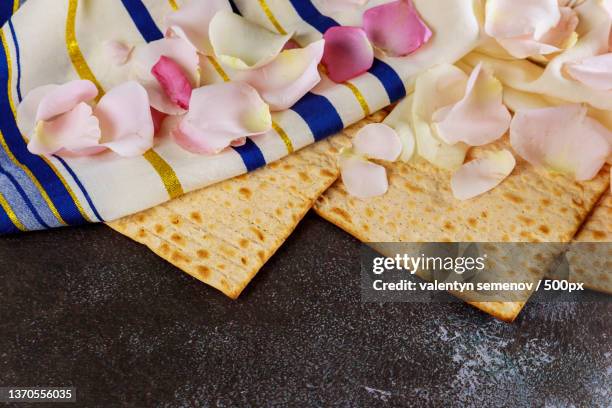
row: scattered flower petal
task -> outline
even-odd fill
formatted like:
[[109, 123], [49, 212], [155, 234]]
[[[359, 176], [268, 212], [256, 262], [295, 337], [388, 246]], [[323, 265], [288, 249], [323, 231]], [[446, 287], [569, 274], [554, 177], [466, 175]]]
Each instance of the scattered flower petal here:
[[152, 74], [157, 80], [168, 98], [179, 107], [186, 110], [189, 109], [189, 102], [192, 90], [192, 85], [180, 66], [170, 58], [162, 56], [152, 69]]
[[608, 141], [610, 131], [597, 121], [587, 116], [587, 110], [584, 106], [574, 104], [556, 107], [519, 111], [515, 115], [510, 127], [510, 140], [513, 148], [519, 155], [533, 165], [545, 167], [551, 171], [574, 175], [577, 180], [588, 180], [593, 178], [600, 170], [611, 152]]
[[340, 157], [340, 167], [342, 180], [349, 194], [359, 198], [369, 198], [384, 195], [388, 189], [388, 183], [386, 170], [383, 166], [373, 163], [362, 157], [357, 155], [346, 154]]
[[230, 146], [231, 142], [242, 137], [251, 136], [262, 134], [271, 129], [271, 117], [268, 105], [262, 100], [255, 89], [243, 82], [229, 82], [225, 83], [205, 86], [193, 91], [190, 103], [190, 109], [183, 119], [174, 133], [176, 142], [185, 149], [194, 153], [215, 154]]
[[214, 53], [221, 62], [234, 69], [252, 69], [261, 67], [272, 61], [281, 51], [293, 34], [279, 35], [259, 26], [240, 16], [228, 11], [219, 11], [211, 20], [209, 34]]
[[173, 115], [185, 113], [185, 110], [174, 103], [168, 96], [158, 81], [152, 73], [152, 69], [159, 61], [162, 56], [172, 59], [182, 70], [187, 77], [192, 88], [199, 86], [199, 58], [195, 49], [186, 42], [180, 38], [164, 38], [138, 47], [134, 50], [132, 58], [132, 77], [144, 86], [148, 93], [151, 106], [161, 112]]
[[411, 0], [399, 0], [371, 8], [364, 13], [363, 20], [363, 28], [374, 45], [390, 56], [397, 57], [405, 56], [414, 52], [428, 42], [432, 35], [431, 30], [420, 17], [414, 5]]
[[464, 96], [468, 81], [467, 75], [457, 67], [450, 65], [443, 64], [435, 67], [418, 76], [415, 83], [415, 90], [412, 103], [412, 124], [416, 139], [418, 154], [433, 164], [444, 169], [454, 170], [463, 164], [469, 146], [461, 142], [451, 145], [446, 143], [437, 135], [433, 121], [434, 113], [443, 107], [452, 105], [461, 100]]
[[238, 147], [242, 146], [246, 144], [246, 137], [242, 137], [231, 141], [230, 146], [234, 147]]
[[438, 135], [442, 140], [451, 145], [459, 142], [463, 142], [471, 146], [479, 146], [491, 143], [504, 135], [510, 126], [511, 117], [510, 113], [503, 103], [503, 89], [501, 84], [491, 73], [482, 68], [482, 63], [474, 68], [468, 81], [464, 98], [455, 104], [444, 107], [434, 113], [433, 118]]
[[99, 120], [102, 133], [102, 145], [125, 157], [131, 157], [143, 154], [153, 146], [154, 125], [149, 104], [149, 100], [146, 90], [137, 82], [129, 81], [110, 90], [102, 97], [95, 109], [94, 114]]
[[586, 58], [579, 62], [569, 62], [565, 64], [565, 70], [570, 77], [580, 82], [593, 89], [604, 91], [608, 91], [612, 90], [612, 53], [608, 53], [602, 55]]
[[412, 112], [412, 105], [413, 99], [412, 95], [409, 95], [395, 107], [385, 119], [383, 123], [393, 128], [397, 132], [402, 144], [402, 151], [399, 160], [403, 162], [409, 162], [413, 157], [416, 147], [415, 137], [410, 124]]
[[150, 109], [154, 127], [154, 131], [156, 135], [159, 132], [162, 127], [164, 121], [168, 116], [168, 115], [159, 111], [152, 107]]
[[506, 149], [495, 152], [490, 152], [483, 157], [471, 161], [465, 164], [454, 173], [451, 179], [451, 187], [454, 197], [460, 200], [467, 200], [473, 198], [491, 190], [498, 185], [511, 174], [516, 165], [516, 161], [513, 155]]
[[231, 12], [231, 7], [228, 0], [192, 0], [182, 5], [181, 8], [165, 16], [165, 25], [167, 34], [175, 35], [187, 41], [196, 49], [200, 52], [206, 55], [214, 55], [213, 49], [209, 37], [209, 26], [212, 19], [218, 11], [226, 11]]
[[354, 78], [366, 72], [372, 67], [374, 60], [374, 50], [364, 30], [357, 27], [337, 26], [328, 29], [324, 34], [325, 46], [322, 62], [325, 66], [330, 79], [337, 83], [341, 83]]
[[304, 48], [293, 49], [284, 51], [270, 63], [258, 69], [246, 71], [236, 71], [232, 77], [236, 80], [247, 82], [259, 92], [263, 100], [269, 105], [272, 111], [287, 110], [319, 83], [321, 79], [318, 69], [318, 65], [323, 55], [324, 45], [324, 39], [313, 43]]
[[31, 153], [39, 155], [51, 155], [64, 151], [72, 153], [78, 153], [83, 150], [97, 146], [101, 135], [98, 119], [92, 115], [92, 107], [82, 101], [69, 111], [57, 116], [49, 121], [39, 121], [33, 134], [30, 135], [30, 139], [28, 145], [28, 149]]
[[353, 146], [355, 153], [359, 154], [367, 158], [372, 159], [384, 160], [393, 162], [397, 160], [402, 151], [402, 143], [395, 130], [386, 124], [378, 123], [373, 123], [365, 126], [359, 130], [353, 140]]
[[82, 102], [86, 102], [95, 98], [99, 92], [96, 87], [91, 81], [85, 80], [75, 80], [52, 88], [48, 88], [49, 92], [41, 99], [37, 109], [36, 117], [36, 121], [46, 121], [71, 110]]
[[511, 55], [516, 58], [536, 57], [557, 52], [572, 46], [577, 39], [576, 28], [579, 22], [577, 14], [572, 7], [564, 7], [556, 0], [488, 0], [486, 4], [485, 32], [496, 40]]
[[134, 47], [126, 44], [120, 41], [112, 40], [104, 42], [104, 49], [107, 56], [110, 61], [115, 65], [125, 65], [129, 59], [134, 48]]

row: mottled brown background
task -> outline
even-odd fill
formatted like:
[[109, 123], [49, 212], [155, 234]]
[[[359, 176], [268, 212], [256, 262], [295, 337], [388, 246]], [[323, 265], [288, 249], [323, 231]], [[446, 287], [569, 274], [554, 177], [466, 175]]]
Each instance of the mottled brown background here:
[[0, 238], [0, 385], [71, 385], [77, 387], [78, 406], [181, 406], [389, 406], [610, 406], [612, 399], [612, 303], [530, 303], [514, 324], [502, 323], [464, 304], [361, 304], [359, 278], [360, 243], [311, 213], [236, 302], [168, 265], [146, 249], [100, 225]]

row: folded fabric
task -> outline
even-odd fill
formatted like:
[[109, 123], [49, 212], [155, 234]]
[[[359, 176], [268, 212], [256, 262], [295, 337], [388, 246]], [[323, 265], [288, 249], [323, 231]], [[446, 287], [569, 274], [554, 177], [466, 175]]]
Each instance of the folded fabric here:
[[[0, 227], [0, 234], [113, 220], [154, 206], [183, 194], [261, 167], [316, 141], [331, 135], [405, 96], [412, 87], [415, 75], [436, 64], [455, 62], [474, 48], [479, 36], [479, 26], [473, 11], [473, 2], [465, 0], [415, 0], [414, 4], [423, 19], [435, 32], [430, 41], [415, 53], [403, 58], [378, 57], [368, 72], [348, 82], [337, 84], [326, 78], [289, 110], [273, 113], [273, 130], [263, 135], [248, 138], [244, 145], [227, 149], [216, 155], [197, 155], [184, 150], [162, 131], [154, 148], [141, 156], [133, 158], [120, 157], [111, 152], [89, 157], [36, 156], [27, 151], [27, 138], [18, 131], [15, 116], [16, 108], [27, 92], [42, 85], [85, 79], [92, 81], [101, 90], [107, 90], [127, 80], [126, 68], [111, 64], [104, 50], [104, 42], [115, 41], [136, 45], [162, 38], [163, 17], [181, 5], [174, 0], [63, 0], [37, 0], [27, 2], [3, 25], [0, 34]], [[304, 46], [320, 39], [326, 30], [340, 23], [323, 13], [309, 0], [234, 0], [232, 4], [234, 11], [261, 26], [278, 33], [294, 33], [293, 40]], [[202, 74], [224, 76], [222, 68], [211, 59]], [[0, 19], [16, 10], [20, 2], [1, 2]]]

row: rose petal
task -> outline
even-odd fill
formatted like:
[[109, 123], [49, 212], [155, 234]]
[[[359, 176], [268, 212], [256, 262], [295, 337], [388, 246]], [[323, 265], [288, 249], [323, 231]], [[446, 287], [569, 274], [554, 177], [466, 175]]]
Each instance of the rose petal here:
[[340, 167], [342, 180], [348, 193], [359, 198], [369, 198], [384, 195], [388, 189], [388, 183], [386, 169], [382, 166], [371, 162], [359, 156], [350, 155], [340, 157]]
[[120, 41], [110, 40], [103, 43], [105, 52], [109, 60], [115, 65], [125, 65], [129, 59], [134, 48], [134, 47], [126, 44]]
[[17, 117], [16, 119], [18, 128], [22, 134], [29, 137], [34, 131], [37, 123], [36, 116], [41, 101], [52, 92], [60, 87], [60, 85], [51, 84], [35, 88], [28, 93], [19, 105], [17, 111]]
[[259, 26], [240, 16], [228, 11], [220, 11], [211, 19], [209, 34], [211, 44], [218, 59], [223, 63], [234, 69], [251, 69], [263, 66], [270, 62], [280, 53], [287, 41], [291, 38], [293, 34], [279, 35]]
[[364, 13], [363, 20], [363, 28], [374, 45], [390, 56], [398, 57], [405, 56], [417, 50], [427, 43], [432, 36], [432, 32], [419, 15], [411, 0], [399, 0], [371, 8]]
[[416, 148], [416, 144], [415, 137], [410, 124], [411, 120], [413, 96], [409, 95], [393, 109], [389, 115], [385, 119], [383, 123], [393, 128], [397, 132], [402, 144], [402, 151], [399, 159], [403, 162], [409, 162], [413, 156]]
[[136, 80], [144, 86], [148, 93], [151, 105], [156, 109], [161, 112], [173, 115], [184, 113], [184, 110], [175, 104], [168, 96], [152, 73], [152, 69], [162, 56], [172, 59], [182, 70], [187, 77], [193, 89], [199, 85], [199, 58], [195, 49], [182, 39], [178, 38], [164, 38], [138, 47], [134, 50], [132, 58], [131, 72], [132, 78]]
[[237, 71], [232, 77], [236, 80], [247, 82], [259, 92], [263, 100], [270, 105], [270, 110], [277, 111], [288, 109], [319, 83], [321, 79], [318, 69], [318, 65], [323, 55], [324, 41], [320, 40], [313, 43], [304, 48], [293, 49], [284, 51], [270, 63], [258, 69], [247, 71]]
[[455, 104], [442, 108], [434, 113], [433, 118], [438, 135], [442, 140], [451, 145], [459, 142], [463, 142], [471, 146], [481, 146], [492, 142], [503, 136], [510, 126], [511, 114], [502, 102], [503, 90], [501, 83], [489, 72], [483, 69], [480, 63], [472, 72], [467, 84], [464, 98]]
[[374, 51], [369, 41], [365, 32], [359, 27], [336, 26], [328, 29], [324, 34], [325, 46], [322, 62], [326, 67], [329, 78], [338, 83], [344, 82], [354, 78], [366, 72], [372, 67], [374, 59]]
[[209, 37], [209, 26], [212, 19], [217, 12], [222, 10], [227, 11], [231, 11], [231, 7], [228, 0], [192, 0], [182, 5], [181, 8], [167, 15], [164, 20], [166, 31], [179, 37], [187, 41], [196, 49], [200, 52], [206, 55], [214, 55], [212, 46]]
[[603, 91], [608, 91], [612, 90], [612, 53], [609, 53], [584, 59], [579, 62], [569, 62], [565, 64], [565, 70], [569, 76], [591, 88]]
[[73, 152], [78, 152], [82, 150], [97, 146], [101, 135], [98, 119], [92, 115], [92, 108], [87, 103], [81, 102], [67, 112], [56, 116], [51, 121], [39, 121], [34, 132], [31, 136], [30, 140], [28, 144], [28, 149], [31, 153], [41, 155], [49, 155], [57, 153], [63, 150]]
[[433, 126], [433, 114], [441, 108], [454, 104], [463, 98], [468, 80], [467, 75], [457, 67], [450, 65], [443, 64], [435, 67], [418, 76], [415, 83], [415, 90], [412, 104], [412, 125], [415, 134], [418, 154], [436, 166], [450, 170], [454, 170], [463, 164], [469, 146], [461, 142], [451, 145], [444, 142], [435, 132]]
[[511, 55], [516, 58], [535, 57], [554, 53], [573, 46], [578, 37], [575, 31], [579, 21], [576, 11], [570, 7], [564, 7], [563, 3], [556, 0], [518, 0], [489, 0], [486, 5], [486, 12], [485, 31], [496, 40]]
[[489, 191], [498, 185], [511, 174], [516, 165], [516, 161], [512, 154], [507, 150], [503, 150], [496, 152], [490, 152], [483, 157], [471, 161], [465, 164], [452, 175], [451, 182], [451, 188], [454, 196], [460, 200], [467, 200]]
[[602, 167], [611, 151], [607, 140], [610, 136], [608, 130], [595, 120], [587, 116], [587, 111], [585, 107], [575, 104], [548, 108], [518, 111], [512, 121], [510, 131], [510, 140], [513, 148], [518, 154], [533, 165], [545, 167], [552, 171], [573, 174], [577, 180], [588, 180], [593, 178]]
[[90, 80], [75, 80], [58, 86], [54, 88], [48, 88], [50, 91], [41, 99], [37, 109], [36, 122], [41, 121], [46, 121], [58, 115], [68, 112], [82, 102], [86, 102], [95, 98], [99, 92], [96, 87]]
[[246, 137], [242, 137], [231, 141], [230, 146], [234, 147], [238, 147], [242, 146], [246, 144]]
[[167, 114], [160, 112], [154, 108], [152, 106], [150, 109], [154, 127], [154, 131], [156, 135], [159, 132], [162, 127], [164, 121], [168, 116]]
[[174, 134], [176, 142], [187, 150], [196, 153], [215, 154], [229, 146], [231, 142], [242, 137], [262, 134], [271, 129], [271, 117], [269, 108], [260, 97], [255, 89], [246, 83], [238, 82], [225, 83], [206, 86], [194, 90], [190, 103], [190, 109], [181, 122]]
[[487, 34], [497, 39], [512, 38], [528, 35], [538, 40], [546, 33], [557, 25], [561, 19], [561, 14], [558, 0], [487, 0], [485, 11], [485, 30]]
[[368, 158], [375, 159], [384, 160], [393, 162], [397, 160], [402, 151], [402, 143], [395, 130], [386, 124], [378, 123], [373, 123], [365, 126], [358, 131], [352, 142], [355, 153], [362, 155]]
[[110, 90], [103, 96], [95, 109], [95, 115], [99, 119], [103, 137], [102, 145], [125, 157], [131, 157], [143, 154], [153, 146], [154, 128], [147, 92], [141, 85], [134, 81], [129, 81]]
[[192, 90], [192, 85], [180, 66], [170, 58], [162, 56], [152, 69], [152, 73], [169, 99], [178, 106], [183, 109], [188, 109]]

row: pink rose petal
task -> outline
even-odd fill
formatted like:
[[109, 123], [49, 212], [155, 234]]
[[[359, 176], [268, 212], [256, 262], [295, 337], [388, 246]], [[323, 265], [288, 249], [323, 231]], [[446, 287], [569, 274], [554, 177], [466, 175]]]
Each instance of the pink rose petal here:
[[45, 121], [51, 119], [56, 116], [70, 111], [82, 102], [86, 102], [95, 98], [99, 92], [96, 87], [91, 81], [85, 80], [75, 80], [61, 85], [53, 89], [41, 99], [37, 110], [36, 121]]
[[103, 96], [95, 109], [95, 115], [99, 119], [103, 137], [102, 145], [125, 157], [131, 157], [143, 154], [153, 146], [154, 126], [146, 90], [137, 82], [129, 81], [110, 90]]
[[578, 81], [593, 89], [605, 91], [612, 90], [612, 53], [605, 54], [584, 59], [579, 62], [574, 62], [566, 63], [565, 68], [566, 71], [569, 76]]
[[397, 57], [405, 56], [414, 52], [428, 42], [432, 35], [432, 32], [419, 15], [411, 0], [399, 0], [371, 8], [364, 13], [363, 20], [363, 27], [373, 44], [390, 56]]
[[498, 185], [511, 174], [516, 164], [515, 157], [507, 150], [502, 150], [471, 161], [461, 166], [453, 175], [451, 179], [451, 188], [454, 196], [460, 200], [468, 200], [489, 191]]
[[334, 82], [341, 83], [354, 78], [366, 72], [372, 67], [374, 59], [374, 52], [365, 32], [361, 28], [341, 26], [336, 26], [328, 29], [324, 34], [325, 46], [322, 62], [326, 67], [329, 76]]
[[513, 148], [518, 154], [533, 165], [544, 167], [552, 171], [574, 175], [577, 180], [588, 180], [593, 178], [599, 171], [606, 161], [611, 151], [608, 141], [610, 131], [598, 122], [587, 116], [587, 109], [579, 104], [547, 108], [518, 111], [512, 121], [510, 131], [510, 140]]
[[375, 159], [384, 160], [393, 162], [397, 160], [402, 151], [402, 143], [396, 131], [388, 125], [380, 123], [369, 124], [360, 129], [353, 140], [353, 146], [355, 153], [362, 155], [368, 158]]
[[164, 121], [168, 116], [168, 115], [159, 111], [152, 107], [150, 109], [154, 127], [154, 131], [156, 135], [159, 131], [160, 131]]
[[183, 73], [187, 78], [192, 88], [199, 86], [199, 58], [195, 49], [188, 43], [180, 38], [167, 38], [155, 41], [136, 47], [131, 58], [132, 78], [142, 84], [148, 92], [151, 106], [161, 112], [174, 115], [185, 113], [185, 109], [180, 107], [170, 99], [152, 72], [153, 68], [159, 61], [162, 56], [166, 57], [174, 61], [181, 69]]
[[158, 82], [168, 98], [179, 107], [186, 110], [189, 109], [189, 101], [191, 97], [192, 85], [180, 66], [172, 59], [161, 55], [159, 60], [153, 67], [151, 72]]
[[340, 167], [342, 180], [347, 191], [351, 195], [360, 198], [369, 198], [384, 195], [388, 189], [388, 183], [386, 169], [382, 166], [371, 162], [357, 155], [350, 155], [340, 158]]
[[194, 153], [215, 154], [226, 148], [234, 141], [243, 137], [263, 134], [271, 129], [271, 117], [268, 105], [262, 100], [255, 89], [243, 82], [229, 82], [196, 88], [193, 92], [190, 103], [190, 109], [183, 119], [174, 133], [175, 141], [185, 149]]
[[455, 104], [436, 111], [433, 116], [438, 136], [447, 143], [452, 144], [463, 142], [471, 146], [479, 146], [491, 143], [504, 135], [510, 126], [511, 114], [502, 102], [503, 92], [502, 85], [493, 75], [482, 68], [482, 64], [478, 64], [474, 69], [468, 81], [464, 98]]
[[92, 107], [82, 101], [69, 111], [59, 115], [54, 116], [50, 121], [39, 121], [35, 131], [30, 137], [28, 145], [28, 149], [31, 153], [39, 155], [49, 155], [57, 153], [61, 151], [76, 152], [98, 146], [99, 141], [101, 134], [98, 119], [92, 115]]
[[304, 48], [293, 49], [284, 51], [270, 63], [258, 69], [247, 71], [236, 71], [232, 78], [237, 80], [247, 82], [259, 92], [263, 100], [270, 105], [272, 111], [286, 110], [292, 106], [320, 82], [321, 78], [318, 69], [318, 65], [323, 55], [325, 41], [321, 40], [313, 43]]
[[231, 141], [230, 146], [234, 147], [238, 147], [242, 146], [246, 144], [246, 137], [242, 137]]
[[187, 41], [196, 49], [200, 52], [206, 55], [214, 55], [209, 36], [209, 26], [210, 22], [216, 13], [222, 10], [231, 11], [231, 7], [228, 0], [192, 0], [187, 2], [179, 9], [165, 16], [165, 26], [168, 33], [175, 35]]

